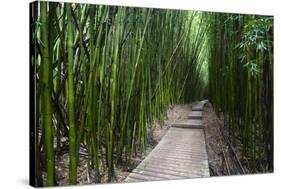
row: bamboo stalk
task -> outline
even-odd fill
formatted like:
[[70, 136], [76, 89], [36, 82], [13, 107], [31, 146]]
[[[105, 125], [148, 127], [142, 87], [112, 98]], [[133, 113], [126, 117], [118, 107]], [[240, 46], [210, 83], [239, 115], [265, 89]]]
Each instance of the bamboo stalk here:
[[68, 104], [69, 129], [69, 154], [70, 158], [69, 163], [69, 184], [74, 186], [77, 182], [77, 159], [78, 155], [77, 150], [76, 137], [75, 114], [75, 106], [74, 108], [75, 101], [74, 92], [74, 88], [73, 59], [74, 56], [73, 51], [74, 36], [73, 27], [73, 23], [71, 11], [71, 4], [67, 3], [66, 6], [67, 22], [68, 24], [67, 29], [68, 39], [67, 44], [68, 52], [68, 56], [67, 61], [68, 59], [67, 69], [68, 73], [67, 82]]

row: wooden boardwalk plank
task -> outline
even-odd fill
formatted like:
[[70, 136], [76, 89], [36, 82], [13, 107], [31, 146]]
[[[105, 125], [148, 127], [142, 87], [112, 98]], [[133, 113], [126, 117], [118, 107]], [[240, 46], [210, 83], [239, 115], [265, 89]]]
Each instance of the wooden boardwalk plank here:
[[183, 168], [179, 166], [173, 165], [174, 166], [169, 165], [165, 165], [157, 163], [155, 164], [151, 162], [150, 162], [143, 166], [137, 166], [139, 167], [135, 169], [152, 169], [157, 170], [162, 172], [169, 171], [176, 172], [176, 174], [186, 176], [186, 178], [191, 178], [193, 176], [205, 176], [206, 171], [198, 170], [192, 170]]
[[158, 171], [154, 169], [143, 169], [145, 170], [141, 169], [136, 169], [132, 172], [134, 173], [148, 176], [154, 176], [166, 179], [184, 179], [184, 177], [183, 176], [169, 173], [168, 172]]
[[202, 120], [200, 119], [189, 119], [187, 120], [181, 120], [177, 122], [172, 124], [172, 127], [187, 128], [202, 129], [204, 128], [202, 122]]
[[192, 111], [190, 114], [189, 112], [188, 119], [202, 119], [202, 115], [203, 117], [202, 112], [203, 111]]
[[[208, 177], [209, 175], [208, 159], [206, 149], [205, 138], [202, 123], [202, 112], [198, 111], [192, 111], [188, 119], [180, 120], [173, 124], [159, 143], [151, 152], [125, 180], [125, 182], [152, 181], [160, 180], [179, 179], [189, 178]], [[196, 102], [192, 107], [192, 109], [203, 109], [204, 105], [206, 101]]]
[[203, 106], [193, 106], [192, 109], [192, 111], [203, 111]]
[[202, 101], [198, 102], [193, 105], [192, 106], [192, 111], [203, 111], [203, 109], [206, 102], [207, 104], [207, 100]]
[[[166, 168], [162, 166], [148, 166], [146, 167], [139, 167], [133, 171], [136, 171], [140, 173], [144, 172], [142, 171], [147, 171], [156, 173], [160, 173], [168, 175], [177, 176], [183, 177], [184, 178], [189, 177], [193, 174], [195, 174], [190, 172], [188, 173], [189, 172], [184, 172], [184, 170], [179, 171], [178, 169], [172, 169]], [[198, 176], [201, 176], [199, 173]]]
[[133, 172], [131, 173], [130, 173], [129, 177], [132, 178], [137, 179], [141, 179], [147, 181], [156, 181], [163, 180], [167, 180], [167, 178], [160, 177], [158, 176], [152, 175], [138, 174]]

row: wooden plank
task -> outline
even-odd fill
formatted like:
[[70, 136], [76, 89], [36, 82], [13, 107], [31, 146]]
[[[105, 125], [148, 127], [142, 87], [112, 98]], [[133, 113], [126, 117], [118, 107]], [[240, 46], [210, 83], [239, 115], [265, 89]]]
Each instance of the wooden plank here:
[[191, 157], [198, 158], [202, 157], [206, 157], [206, 152], [202, 150], [194, 153], [195, 152], [189, 151], [180, 151], [182, 152], [174, 151], [169, 151], [168, 149], [162, 150], [164, 149], [157, 149], [151, 158], [154, 157], [162, 158], [164, 157], [168, 157], [178, 159], [187, 159]]
[[149, 167], [139, 167], [134, 170], [134, 171], [138, 171], [140, 173], [144, 172], [142, 171], [147, 171], [155, 173], [159, 173], [169, 175], [175, 176], [179, 176], [185, 178], [189, 178], [193, 173], [190, 172], [188, 173], [177, 170], [167, 169], [163, 169], [163, 165], [162, 167], [155, 167], [151, 166]]
[[195, 162], [203, 160], [207, 159], [206, 158], [205, 154], [197, 155], [190, 154], [186, 155], [185, 156], [181, 154], [176, 154], [179, 156], [170, 156], [162, 154], [162, 157], [161, 155], [157, 156], [155, 156], [151, 157], [151, 160], [163, 160], [163, 159], [167, 160], [178, 161], [183, 162], [192, 160], [196, 159], [196, 161]]
[[175, 150], [177, 149], [170, 150], [167, 148], [160, 148], [162, 149], [157, 149], [157, 153], [159, 154], [168, 155], [172, 154], [178, 156], [178, 155], [183, 156], [189, 156], [187, 155], [192, 154], [194, 156], [200, 156], [201, 154], [205, 155], [207, 153], [204, 150], [200, 149], [193, 149], [195, 148], [188, 150]]
[[200, 125], [202, 125], [202, 120], [198, 119], [189, 119], [185, 120], [180, 120], [174, 123], [174, 124], [178, 124], [176, 123], [180, 124], [193, 125], [197, 125], [195, 126]]
[[172, 127], [182, 128], [193, 129], [204, 129], [204, 126], [202, 125], [190, 125], [178, 123], [177, 124], [173, 124]]
[[199, 173], [203, 175], [207, 175], [203, 172], [209, 172], [208, 164], [208, 160], [205, 160], [201, 161], [193, 161], [182, 163], [175, 163], [171, 161], [167, 162], [168, 161], [149, 161], [139, 166], [138, 165], [138, 169], [140, 167], [161, 167], [164, 169], [171, 169], [175, 170], [179, 172], [183, 172], [194, 173]]
[[190, 112], [189, 116], [188, 114], [188, 119], [202, 119], [202, 111], [192, 111], [193, 112]]
[[207, 100], [206, 100], [199, 102], [194, 104], [193, 106], [192, 104], [192, 111], [203, 111], [204, 106], [207, 102]]
[[167, 162], [162, 161], [161, 163], [160, 161], [156, 162], [152, 161], [146, 162], [146, 164], [140, 165], [145, 167], [154, 166], [158, 167], [157, 166], [161, 167], [166, 168], [177, 170], [184, 170], [188, 172], [198, 172], [202, 173], [202, 171], [207, 171], [209, 170], [208, 165], [208, 161], [204, 160], [206, 161], [199, 162], [201, 163], [199, 165], [197, 161], [197, 164], [192, 162], [193, 163], [183, 165], [181, 164], [167, 164]]
[[153, 170], [144, 169], [146, 170], [140, 169], [138, 169], [138, 168], [134, 170], [133, 173], [149, 176], [154, 176], [166, 179], [184, 179], [185, 177], [178, 175], [170, 174], [157, 171], [152, 169]]
[[202, 172], [202, 169], [198, 171], [196, 170], [187, 169], [179, 166], [164, 166], [161, 164], [155, 164], [151, 162], [149, 162], [149, 163], [145, 165], [139, 166], [135, 169], [154, 169], [160, 171], [167, 171], [174, 172], [181, 175], [185, 175], [186, 177], [199, 176], [206, 176], [205, 171]]
[[177, 174], [185, 174], [186, 176], [191, 178], [201, 176], [209, 176], [209, 169], [203, 168], [193, 167], [189, 167], [189, 169], [184, 169], [180, 166], [172, 165], [166, 165], [168, 166], [161, 164], [156, 164], [150, 163], [150, 164], [146, 166], [149, 167], [156, 169], [157, 167], [158, 171], [162, 171], [161, 168], [161, 167], [165, 170], [169, 170], [173, 169], [176, 170]]
[[196, 129], [204, 129], [204, 127], [202, 123], [202, 120], [198, 119], [189, 119], [187, 120], [182, 120], [172, 124], [172, 127], [189, 128]]
[[199, 156], [203, 154], [204, 156], [205, 154], [205, 152], [201, 151], [203, 150], [196, 152], [188, 151], [176, 152], [174, 153], [167, 149], [161, 149], [157, 150], [157, 154], [160, 156], [163, 155], [167, 155], [167, 156], [171, 154], [178, 156], [183, 156], [183, 157], [187, 156], [186, 153], [192, 153], [194, 157], [195, 156]]
[[137, 179], [141, 179], [147, 181], [156, 181], [163, 180], [167, 180], [167, 178], [165, 178], [157, 176], [152, 175], [138, 174], [133, 172], [131, 173], [130, 173], [129, 177], [132, 178]]
[[[184, 167], [203, 167], [204, 161], [208, 161], [207, 157], [206, 159], [197, 160], [193, 160], [189, 159], [184, 161], [176, 161], [169, 159], [153, 159], [149, 160], [152, 161], [156, 163], [162, 163], [168, 165], [176, 165]], [[200, 165], [197, 165], [198, 164]]]

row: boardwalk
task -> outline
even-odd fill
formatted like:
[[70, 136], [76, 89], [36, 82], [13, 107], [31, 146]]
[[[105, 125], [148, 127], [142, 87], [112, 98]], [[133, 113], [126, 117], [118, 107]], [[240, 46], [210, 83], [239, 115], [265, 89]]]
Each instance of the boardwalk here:
[[192, 111], [189, 115], [173, 124], [159, 143], [152, 151], [126, 179], [126, 182], [154, 181], [158, 180], [181, 179], [203, 177], [209, 177], [208, 159], [206, 149], [204, 133], [202, 122], [202, 115], [203, 107], [206, 101], [200, 101], [192, 105]]

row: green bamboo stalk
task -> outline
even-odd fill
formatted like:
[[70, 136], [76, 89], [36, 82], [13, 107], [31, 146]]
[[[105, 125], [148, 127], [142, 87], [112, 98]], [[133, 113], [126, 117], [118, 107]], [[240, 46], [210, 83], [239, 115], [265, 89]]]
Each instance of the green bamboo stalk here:
[[138, 48], [135, 62], [134, 69], [131, 81], [129, 87], [126, 106], [123, 120], [121, 124], [121, 137], [118, 148], [118, 156], [119, 158], [122, 153], [123, 145], [124, 145], [123, 140], [124, 140], [125, 128], [127, 121], [128, 112], [131, 96], [135, 80], [135, 78], [137, 70], [139, 63], [141, 51], [144, 39], [144, 38], [149, 21], [151, 12], [151, 9], [149, 9], [146, 14], [145, 25], [143, 31], [142, 31], [140, 40], [140, 44]]
[[47, 174], [47, 179], [46, 186], [55, 186], [55, 161], [54, 154], [53, 139], [52, 116], [52, 107], [50, 86], [51, 80], [51, 64], [49, 54], [49, 40], [48, 36], [49, 36], [48, 32], [49, 26], [47, 9], [48, 3], [46, 2], [40, 2], [40, 20], [41, 24], [40, 33], [40, 39], [42, 43], [41, 45], [42, 67], [42, 74], [41, 78], [42, 82], [42, 109], [43, 107], [42, 114], [43, 124], [45, 137], [44, 146], [46, 154]]
[[77, 151], [76, 136], [75, 115], [75, 110], [74, 103], [75, 105], [74, 89], [74, 85], [73, 60], [74, 54], [73, 50], [74, 38], [73, 24], [72, 13], [72, 4], [66, 2], [65, 7], [66, 5], [67, 22], [68, 26], [67, 27], [67, 43], [68, 53], [67, 62], [68, 60], [67, 69], [68, 74], [67, 81], [68, 103], [68, 108], [69, 130], [69, 154], [70, 158], [69, 163], [69, 184], [74, 186], [77, 182], [77, 159], [78, 155]]

